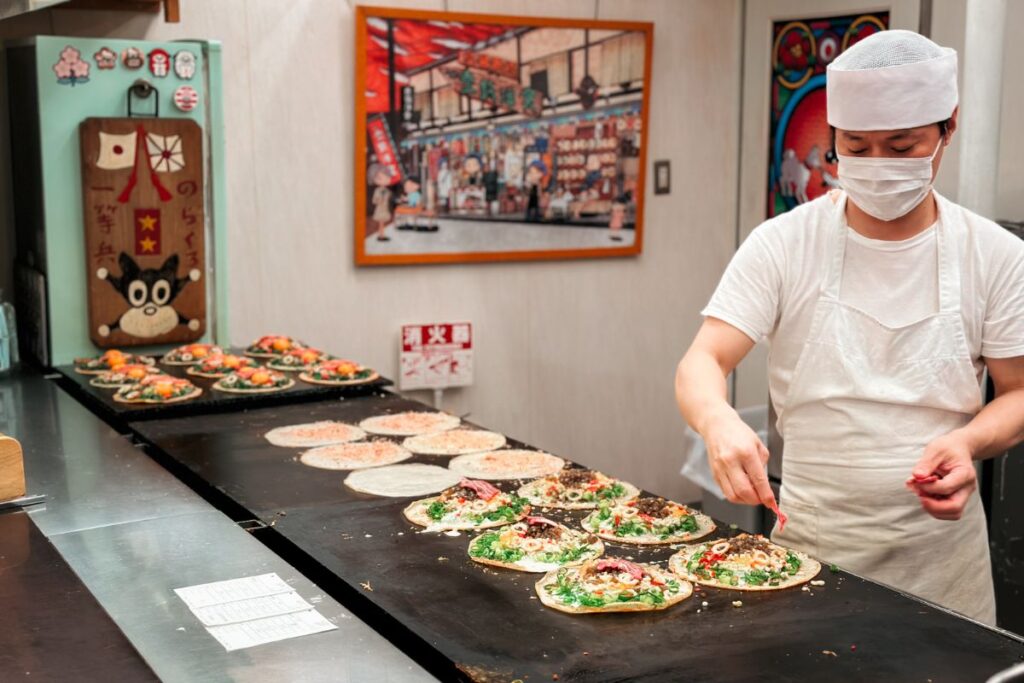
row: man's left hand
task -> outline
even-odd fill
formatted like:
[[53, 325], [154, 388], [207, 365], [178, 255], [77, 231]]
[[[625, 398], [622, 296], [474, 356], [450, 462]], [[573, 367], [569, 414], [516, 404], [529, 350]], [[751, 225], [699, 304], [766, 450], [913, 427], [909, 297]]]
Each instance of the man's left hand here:
[[[935, 439], [927, 445], [922, 456], [911, 472], [912, 476], [907, 481], [907, 487], [917, 494], [924, 509], [935, 518], [953, 521], [960, 519], [970, 496], [977, 484], [972, 451], [964, 435], [957, 430]], [[930, 482], [931, 475], [939, 478]]]

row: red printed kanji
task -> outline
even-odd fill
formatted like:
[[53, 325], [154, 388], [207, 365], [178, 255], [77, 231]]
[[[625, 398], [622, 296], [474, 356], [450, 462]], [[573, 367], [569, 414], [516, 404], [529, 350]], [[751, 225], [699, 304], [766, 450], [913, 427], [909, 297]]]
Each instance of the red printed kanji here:
[[426, 325], [407, 325], [402, 327], [402, 350], [406, 352], [440, 347], [468, 349], [472, 348], [472, 327], [470, 323], [437, 323]]
[[109, 261], [113, 264], [115, 254], [111, 244], [105, 240], [101, 240], [95, 251], [92, 253], [92, 257], [97, 263], [101, 263], [105, 261]]
[[109, 235], [113, 226], [115, 225], [115, 218], [116, 206], [108, 204], [95, 204], [93, 208], [96, 216], [96, 219], [103, 233]]

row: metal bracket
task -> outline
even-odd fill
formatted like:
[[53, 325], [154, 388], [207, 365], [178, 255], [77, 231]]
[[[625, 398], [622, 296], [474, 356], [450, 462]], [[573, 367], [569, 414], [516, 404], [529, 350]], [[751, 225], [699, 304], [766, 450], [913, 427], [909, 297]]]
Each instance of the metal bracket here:
[[130, 118], [134, 116], [132, 108], [133, 97], [140, 100], [144, 100], [156, 95], [153, 99], [153, 110], [152, 114], [143, 114], [143, 116], [151, 116], [159, 119], [159, 94], [157, 89], [148, 81], [144, 79], [138, 79], [128, 88], [127, 95], [127, 116]]

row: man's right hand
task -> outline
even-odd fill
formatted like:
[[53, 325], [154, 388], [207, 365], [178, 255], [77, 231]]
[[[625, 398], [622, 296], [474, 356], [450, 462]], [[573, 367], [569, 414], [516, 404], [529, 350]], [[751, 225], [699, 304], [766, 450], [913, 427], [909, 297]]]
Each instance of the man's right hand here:
[[677, 402], [686, 421], [705, 439], [712, 473], [729, 501], [753, 505], [762, 504], [776, 510], [775, 497], [769, 485], [765, 468], [768, 458], [768, 450], [750, 427], [746, 425], [728, 402], [726, 378], [754, 345], [754, 341], [743, 332], [724, 321], [708, 316], [677, 368], [675, 387]]
[[742, 421], [734, 411], [730, 409], [706, 421], [702, 430], [713, 475], [728, 500], [734, 503], [754, 505], [762, 504], [774, 509], [775, 497], [769, 484], [765, 468], [769, 457], [769, 451], [752, 429]]

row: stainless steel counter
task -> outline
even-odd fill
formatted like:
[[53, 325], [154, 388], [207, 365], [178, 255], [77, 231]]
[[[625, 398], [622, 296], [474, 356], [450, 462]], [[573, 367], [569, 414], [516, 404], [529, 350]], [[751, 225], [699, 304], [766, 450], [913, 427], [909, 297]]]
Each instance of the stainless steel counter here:
[[[395, 683], [435, 680], [423, 669], [220, 512], [216, 510], [48, 380], [38, 375], [21, 375], [0, 379], [0, 431], [20, 439], [24, 449], [29, 493], [46, 493], [46, 504], [31, 508], [30, 517], [51, 541], [162, 681], [385, 681]], [[268, 572], [276, 572], [337, 626], [338, 630], [226, 653], [172, 591], [176, 587]], [[73, 614], [52, 628], [74, 628]]]

